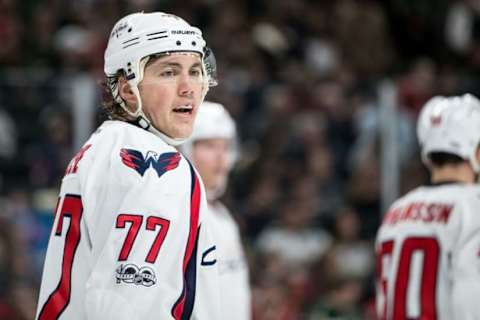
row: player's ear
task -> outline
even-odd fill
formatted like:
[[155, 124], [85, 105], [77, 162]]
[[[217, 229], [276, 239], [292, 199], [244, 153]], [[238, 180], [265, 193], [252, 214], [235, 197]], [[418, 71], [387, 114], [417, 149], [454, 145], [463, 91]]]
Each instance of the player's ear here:
[[119, 93], [120, 97], [124, 100], [130, 109], [135, 109], [137, 103], [137, 99], [135, 95], [131, 89], [130, 85], [124, 77], [120, 77], [119, 80]]

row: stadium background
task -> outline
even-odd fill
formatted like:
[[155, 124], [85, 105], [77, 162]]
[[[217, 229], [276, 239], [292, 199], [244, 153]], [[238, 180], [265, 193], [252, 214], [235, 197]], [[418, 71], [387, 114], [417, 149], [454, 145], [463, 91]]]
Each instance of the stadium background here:
[[225, 104], [238, 123], [242, 155], [234, 170], [225, 199], [241, 225], [251, 272], [254, 320], [327, 319], [374, 319], [374, 273], [373, 240], [383, 209], [397, 196], [426, 181], [428, 176], [419, 159], [415, 134], [415, 122], [420, 106], [435, 94], [451, 95], [469, 92], [480, 95], [480, 1], [414, 0], [336, 0], [188, 0], [182, 1], [154, 0], [0, 0], [0, 319], [33, 319], [42, 267], [57, 193], [66, 165], [82, 141], [104, 117], [99, 107], [102, 93], [97, 85], [102, 76], [103, 53], [110, 28], [119, 17], [129, 12], [159, 10], [175, 13], [202, 29], [217, 58], [220, 83], [206, 98]]

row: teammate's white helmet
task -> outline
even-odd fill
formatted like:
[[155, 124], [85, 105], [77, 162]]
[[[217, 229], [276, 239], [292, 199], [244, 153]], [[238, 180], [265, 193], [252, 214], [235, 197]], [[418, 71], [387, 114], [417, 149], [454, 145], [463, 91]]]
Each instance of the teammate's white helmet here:
[[480, 142], [480, 101], [472, 95], [466, 93], [465, 95], [456, 97], [444, 97], [438, 96], [429, 100], [422, 109], [417, 124], [417, 132], [418, 138], [422, 151], [422, 160], [428, 166], [430, 166], [430, 161], [428, 155], [433, 152], [440, 152], [451, 153], [469, 161], [475, 172], [480, 172], [480, 166], [476, 158], [476, 151]]
[[[215, 75], [216, 71], [216, 65], [213, 55], [206, 45], [201, 32], [198, 28], [190, 26], [186, 21], [177, 16], [161, 12], [145, 13], [141, 12], [128, 15], [119, 20], [112, 29], [104, 57], [104, 71], [108, 79], [108, 83], [114, 98], [128, 114], [136, 118], [141, 126], [165, 138], [170, 144], [177, 145], [184, 140], [170, 139], [152, 127], [142, 111], [142, 103], [138, 89], [138, 84], [143, 78], [144, 69], [148, 56], [164, 53], [169, 54], [181, 52], [187, 52], [198, 53], [202, 60], [202, 66], [204, 71], [205, 81], [203, 96], [205, 95], [209, 87], [217, 84]], [[138, 106], [136, 111], [132, 111], [127, 108], [118, 93], [118, 80], [115, 76], [122, 69], [132, 90], [137, 97]]]
[[196, 141], [201, 140], [219, 138], [227, 139], [231, 141], [231, 146], [228, 161], [229, 168], [231, 168], [237, 159], [238, 155], [236, 126], [234, 120], [222, 104], [206, 101], [204, 101], [199, 108], [195, 122], [192, 134], [188, 140], [182, 145], [182, 149], [187, 157], [191, 157], [193, 145]]

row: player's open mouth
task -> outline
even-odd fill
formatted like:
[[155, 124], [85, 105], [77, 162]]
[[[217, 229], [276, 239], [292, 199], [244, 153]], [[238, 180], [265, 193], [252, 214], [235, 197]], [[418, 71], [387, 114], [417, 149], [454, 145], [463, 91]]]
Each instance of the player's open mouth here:
[[188, 114], [192, 114], [193, 110], [193, 107], [189, 105], [184, 105], [186, 106], [181, 106], [173, 109], [174, 112], [179, 113]]

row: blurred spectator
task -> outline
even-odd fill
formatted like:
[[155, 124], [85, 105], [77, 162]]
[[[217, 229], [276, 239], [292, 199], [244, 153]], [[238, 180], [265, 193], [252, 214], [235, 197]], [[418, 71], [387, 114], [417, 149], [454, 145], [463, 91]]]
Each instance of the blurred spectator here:
[[[391, 66], [394, 58], [394, 54], [389, 36], [385, 14], [380, 4], [376, 1], [341, 0], [335, 2], [333, 12], [336, 25], [334, 29], [335, 37], [342, 50], [342, 58], [349, 62], [356, 72], [362, 76], [374, 76], [385, 73]], [[358, 49], [358, 43], [361, 43], [361, 50]]]
[[337, 212], [334, 228], [334, 239], [331, 246], [322, 259], [312, 266], [310, 278], [314, 280], [314, 305], [310, 313], [309, 319], [366, 319], [363, 315], [363, 301], [369, 297], [365, 295], [369, 288], [368, 281], [373, 271], [374, 263], [373, 244], [360, 238], [360, 233], [362, 225], [357, 213], [352, 207], [344, 207]]
[[58, 51], [61, 58], [60, 62], [64, 64], [63, 68], [68, 70], [74, 68], [81, 70], [88, 68], [88, 60], [91, 55], [90, 48], [92, 45], [92, 37], [87, 29], [77, 25], [67, 25], [57, 31], [54, 37], [54, 42], [56, 50]]
[[357, 212], [352, 207], [345, 207], [340, 209], [336, 216], [334, 240], [332, 245], [325, 255], [325, 260], [332, 277], [343, 278], [354, 278], [364, 282], [373, 271], [374, 264], [373, 245], [372, 243], [361, 239], [360, 231], [362, 225]]
[[25, 36], [25, 45], [28, 49], [28, 55], [32, 62], [32, 65], [41, 66], [51, 65], [54, 61], [56, 57], [54, 49], [54, 43], [53, 39], [56, 31], [59, 15], [58, 7], [53, 5], [47, 11], [43, 5], [39, 4], [35, 8], [31, 8], [33, 12], [32, 17], [32, 25], [29, 29], [29, 36]]
[[288, 291], [285, 287], [283, 283], [278, 283], [276, 284], [266, 284], [255, 288], [253, 292], [253, 320], [299, 320], [303, 318], [300, 315], [297, 307], [292, 301]]
[[315, 211], [313, 207], [309, 203], [300, 201], [290, 201], [286, 200], [279, 210], [280, 219], [278, 224], [267, 227], [260, 235], [257, 242], [257, 246], [260, 252], [264, 254], [276, 254], [282, 259], [290, 270], [300, 270], [307, 267], [314, 261], [322, 256], [331, 244], [331, 239], [329, 234], [325, 230], [311, 225]]
[[246, 201], [246, 205], [243, 206], [242, 211], [244, 212], [246, 224], [246, 231], [251, 239], [255, 239], [258, 235], [275, 216], [275, 211], [277, 207], [277, 203], [280, 199], [279, 180], [272, 168], [268, 169], [268, 163], [265, 167], [266, 170], [263, 175], [258, 178], [258, 180], [251, 185], [252, 191]]
[[336, 173], [340, 178], [344, 178], [347, 174], [348, 153], [354, 141], [354, 137], [352, 111], [347, 103], [346, 89], [343, 84], [332, 79], [319, 81], [315, 86], [312, 101], [315, 106], [320, 110], [325, 113], [327, 121], [327, 129], [326, 138], [333, 153]]
[[[44, 245], [40, 250], [45, 250], [46, 246], [45, 239], [48, 238], [50, 231], [49, 227], [42, 226], [34, 209], [31, 200], [30, 195], [26, 190], [18, 189], [10, 191], [7, 195], [4, 205], [4, 216], [7, 220], [15, 237], [15, 243], [19, 251], [24, 252], [24, 256], [17, 257], [15, 269], [17, 274], [24, 278], [35, 279], [39, 279], [41, 273], [41, 269], [43, 265], [43, 260], [36, 257], [38, 246]], [[45, 255], [44, 251], [40, 254]], [[48, 223], [50, 225], [52, 220]]]
[[5, 110], [0, 106], [0, 190], [4, 189], [5, 185], [7, 185], [12, 178], [12, 172], [10, 172], [15, 161], [15, 157], [17, 154], [17, 130], [15, 124], [13, 120]]
[[70, 121], [68, 114], [51, 109], [45, 109], [42, 115], [44, 130], [41, 138], [39, 138], [36, 144], [31, 146], [29, 153], [30, 181], [32, 185], [39, 188], [46, 187], [58, 187], [60, 184], [60, 180], [63, 176], [66, 167], [71, 157], [72, 152], [71, 147], [71, 142]]
[[1, 106], [0, 109], [0, 160], [9, 160], [13, 158], [16, 154], [17, 150], [17, 135], [16, 128], [15, 124], [12, 119], [5, 111]]
[[348, 183], [347, 199], [359, 214], [362, 224], [361, 233], [362, 237], [371, 237], [370, 235], [378, 228], [380, 221], [380, 181], [379, 162], [376, 153], [377, 144], [369, 147], [374, 149], [368, 152], [368, 156], [361, 161], [355, 164], [351, 177]]
[[[355, 168], [356, 164], [361, 163], [371, 156], [371, 152], [375, 151], [376, 146], [380, 133], [381, 126], [380, 119], [380, 109], [385, 106], [378, 105], [369, 89], [364, 90], [356, 89], [350, 97], [349, 102], [353, 110], [353, 123], [356, 136], [355, 141], [350, 150], [348, 168], [351, 173]], [[396, 144], [398, 147], [401, 166], [407, 164], [415, 153], [416, 147], [415, 124], [415, 116], [411, 114], [403, 108], [397, 108], [395, 121], [398, 131], [396, 137], [397, 139]]]
[[[19, 279], [25, 279], [28, 264], [23, 259], [28, 259], [28, 254], [19, 243], [17, 238], [18, 234], [12, 223], [7, 216], [0, 216], [0, 319], [23, 320], [33, 319], [36, 305], [36, 286], [30, 282], [29, 289], [30, 297], [34, 297], [34, 300], [24, 299], [24, 297], [17, 295], [18, 289], [22, 281]], [[0, 206], [4, 215], [6, 209], [3, 202]]]
[[17, 281], [13, 286], [11, 294], [17, 310], [22, 319], [34, 319], [36, 311], [37, 301], [38, 295], [37, 284], [30, 281]]
[[360, 281], [354, 278], [335, 278], [334, 280], [330, 280], [326, 291], [314, 305], [308, 317], [309, 320], [335, 320], [339, 319], [358, 320], [365, 320], [360, 305], [362, 294], [362, 285]]
[[473, 47], [475, 39], [475, 24], [479, 23], [480, 6], [478, 1], [466, 0], [464, 1], [452, 1], [448, 9], [445, 27], [445, 33], [446, 41], [450, 48], [461, 55], [467, 54]]
[[0, 47], [0, 65], [17, 65], [22, 61], [21, 50], [21, 39], [20, 35], [24, 26], [19, 19], [18, 4], [16, 1], [8, 0], [2, 0], [0, 3], [0, 39], [2, 44]]
[[415, 120], [421, 108], [435, 93], [435, 88], [436, 64], [428, 58], [420, 58], [414, 62], [406, 76], [401, 79], [398, 85], [399, 89], [399, 98], [401, 106], [405, 108], [413, 117]]
[[15, 264], [14, 250], [15, 238], [10, 227], [10, 223], [5, 217], [1, 217], [0, 221], [1, 222], [0, 227], [1, 230], [0, 237], [0, 294], [3, 298], [10, 287], [12, 278], [14, 278]]

